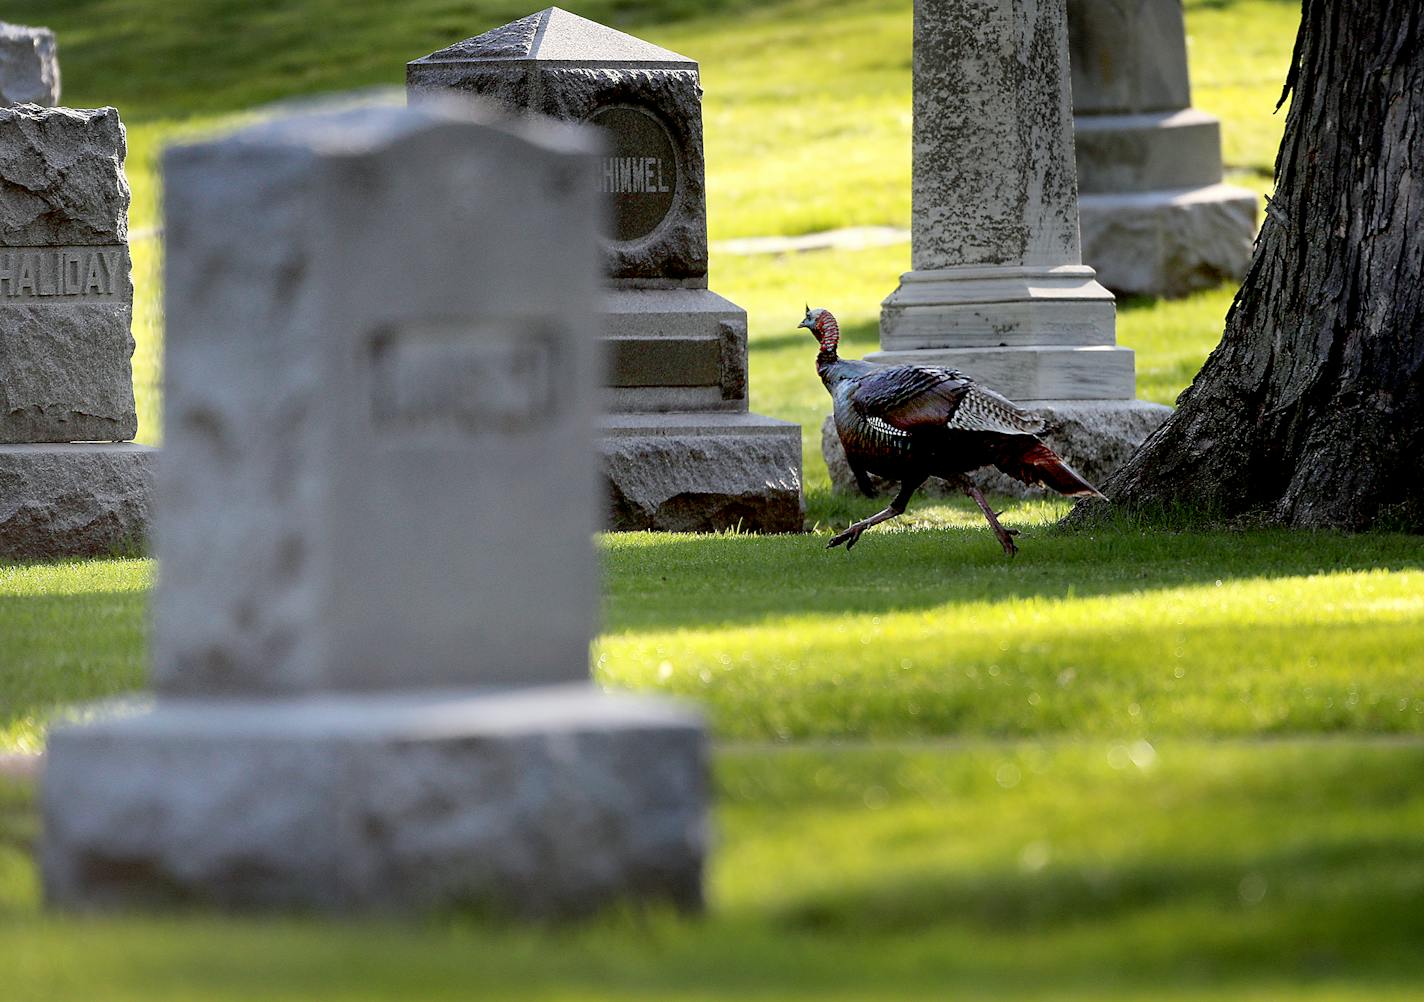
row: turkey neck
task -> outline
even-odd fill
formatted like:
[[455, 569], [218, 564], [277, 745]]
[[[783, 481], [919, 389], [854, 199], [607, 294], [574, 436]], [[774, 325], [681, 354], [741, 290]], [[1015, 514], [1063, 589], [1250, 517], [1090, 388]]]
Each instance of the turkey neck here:
[[828, 350], [824, 348], [818, 353], [816, 360], [816, 369], [825, 386], [830, 389], [843, 380], [853, 375], [852, 368], [845, 361], [840, 359], [834, 347]]

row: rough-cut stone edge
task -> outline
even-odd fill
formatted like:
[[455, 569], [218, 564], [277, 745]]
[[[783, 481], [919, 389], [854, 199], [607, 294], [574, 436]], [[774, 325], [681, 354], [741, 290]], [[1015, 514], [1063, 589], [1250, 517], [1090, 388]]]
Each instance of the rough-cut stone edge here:
[[1176, 297], [1244, 278], [1253, 254], [1259, 195], [1247, 189], [1219, 183], [1201, 188], [1084, 196], [1079, 201], [1084, 258], [1096, 269], [1101, 283], [1120, 294]]
[[[1050, 430], [1039, 437], [1084, 478], [1101, 485], [1172, 412], [1168, 406], [1136, 400], [1111, 400], [1107, 401], [1022, 401], [1021, 405], [1041, 415], [1049, 422]], [[822, 450], [831, 478], [834, 491], [859, 494], [830, 415], [822, 423]], [[974, 473], [970, 478], [986, 492], [1013, 497], [1037, 497], [1052, 493], [1043, 488], [1029, 487], [991, 468]], [[920, 492], [924, 497], [962, 497], [962, 491], [935, 477]], [[871, 477], [881, 496], [894, 494], [894, 483]]]
[[658, 697], [603, 693], [584, 684], [503, 693], [470, 691], [256, 700], [164, 700], [152, 705], [93, 706], [86, 723], [54, 727], [40, 789], [45, 825], [42, 872], [49, 903], [74, 909], [192, 904], [282, 910], [417, 912], [463, 907], [518, 918], [553, 919], [581, 916], [626, 899], [700, 909], [702, 868], [707, 846], [707, 738], [696, 712]]
[[0, 445], [0, 559], [23, 560], [100, 556], [140, 551], [147, 542], [153, 491], [153, 473], [158, 451], [148, 446], [121, 444]]
[[731, 529], [764, 533], [793, 533], [803, 531], [805, 507], [801, 478], [801, 439], [798, 425], [752, 414], [716, 414], [691, 412], [663, 414], [624, 414], [605, 418], [599, 445], [608, 496], [607, 528], [616, 531], [650, 530], [711, 533]]

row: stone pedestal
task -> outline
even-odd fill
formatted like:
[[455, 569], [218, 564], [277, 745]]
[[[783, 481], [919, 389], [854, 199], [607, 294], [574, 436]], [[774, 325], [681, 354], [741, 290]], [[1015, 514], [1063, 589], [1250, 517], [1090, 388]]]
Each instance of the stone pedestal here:
[[59, 105], [61, 83], [55, 35], [49, 28], [31, 27], [0, 22], [0, 104], [16, 104], [27, 103], [50, 107]]
[[1191, 108], [1181, 0], [1068, 0], [1068, 12], [1083, 259], [1096, 269], [1102, 282], [1118, 293], [1175, 296], [1243, 277], [1250, 261], [1259, 199], [1252, 191], [1223, 184], [1219, 120]]
[[63, 907], [186, 905], [330, 912], [414, 912], [466, 907], [485, 913], [539, 920], [583, 915], [620, 900], [653, 896], [690, 910], [701, 906], [701, 860], [706, 850], [707, 754], [697, 716], [654, 698], [607, 695], [588, 685], [501, 693], [455, 692], [216, 700], [167, 699], [153, 706], [113, 706], [92, 724], [56, 727], [48, 740], [43, 789], [45, 828], [43, 875], [49, 901]]
[[600, 419], [601, 449], [612, 492], [610, 517], [614, 528], [624, 530], [704, 531], [711, 529], [755, 528], [765, 532], [798, 532], [803, 528], [800, 485], [801, 429], [796, 424], [747, 413], [694, 413], [609, 414]]
[[77, 443], [0, 445], [0, 560], [26, 560], [133, 553], [142, 551], [148, 532], [156, 449], [132, 444]]
[[[927, 364], [956, 368], [1022, 404], [1034, 406], [1058, 430], [1052, 446], [1089, 479], [1101, 479], [1167, 415], [1167, 408], [1136, 401], [1133, 352], [1116, 344], [1114, 297], [1081, 261], [1067, 70], [1067, 32], [1063, 0], [1027, 4], [1012, 0], [975, 4], [972, 17], [964, 0], [917, 0], [915, 7], [912, 268], [882, 305], [879, 350], [866, 359], [887, 364]], [[838, 439], [823, 433], [823, 450], [836, 487], [853, 490]], [[1022, 494], [1024, 486], [995, 474], [983, 480], [992, 489]]]
[[109, 706], [51, 734], [43, 792], [45, 893], [64, 908], [182, 903], [341, 912], [473, 908], [520, 917], [570, 917], [622, 899], [700, 905], [706, 799], [704, 729], [694, 713], [648, 697], [602, 695], [588, 683], [588, 653], [598, 604], [595, 408], [598, 390], [599, 208], [585, 178], [596, 164], [597, 134], [542, 120], [515, 123], [466, 102], [429, 102], [416, 109], [382, 107], [295, 114], [165, 154], [167, 431], [156, 518], [160, 576], [153, 600], [154, 705], [124, 714]]
[[[83, 110], [27, 105], [0, 109], [0, 283], [0, 558], [21, 559], [97, 556], [139, 548], [146, 537], [151, 488], [152, 450], [126, 444], [138, 431], [130, 362], [135, 343], [131, 334], [132, 290], [127, 239], [128, 188], [122, 169], [126, 148], [124, 128], [114, 108]], [[41, 30], [0, 26], [0, 58], [22, 32], [40, 53], [53, 38]]]
[[[490, 97], [524, 113], [537, 113], [600, 127], [609, 142], [594, 179], [606, 202], [603, 248], [609, 287], [604, 300], [605, 347], [609, 357], [601, 451], [609, 505], [606, 524], [614, 529], [714, 531], [734, 526], [761, 532], [800, 531], [803, 513], [799, 438], [793, 446], [787, 423], [748, 413], [746, 315], [741, 308], [708, 290], [704, 163], [698, 66], [695, 61], [565, 11], [549, 8], [408, 63], [407, 82], [412, 99], [448, 91]], [[729, 448], [731, 426], [738, 446]]]

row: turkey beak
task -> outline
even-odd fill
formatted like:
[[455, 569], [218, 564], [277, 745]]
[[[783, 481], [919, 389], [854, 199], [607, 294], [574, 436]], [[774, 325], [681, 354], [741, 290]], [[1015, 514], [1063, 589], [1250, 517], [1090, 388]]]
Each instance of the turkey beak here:
[[798, 326], [810, 329], [814, 334], [815, 330], [814, 324], [810, 317], [806, 317]]

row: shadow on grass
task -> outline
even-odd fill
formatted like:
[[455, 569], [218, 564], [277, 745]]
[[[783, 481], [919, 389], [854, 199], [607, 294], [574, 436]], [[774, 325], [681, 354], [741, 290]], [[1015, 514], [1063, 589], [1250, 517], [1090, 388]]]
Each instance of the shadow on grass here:
[[1290, 577], [1342, 572], [1419, 570], [1424, 567], [1424, 537], [1399, 534], [1360, 534], [1277, 530], [1176, 532], [1109, 526], [1071, 531], [1048, 525], [1023, 529], [1018, 557], [1006, 559], [986, 528], [871, 529], [851, 552], [826, 549], [827, 534], [759, 537], [750, 535], [609, 537], [604, 551], [606, 628], [692, 627], [755, 622], [786, 615], [900, 612], [959, 602], [1011, 603], [1033, 598], [1056, 599], [1134, 593], [1234, 580]]
[[[1180, 750], [1191, 762], [1145, 777], [1104, 774], [1070, 749], [1060, 760], [1066, 785], [964, 791], [962, 781], [985, 765], [971, 752], [864, 753], [719, 756], [720, 811], [729, 830], [712, 862], [719, 879], [741, 883], [739, 900], [695, 921], [628, 911], [557, 931], [514, 928], [460, 918], [423, 922], [260, 920], [201, 915], [71, 919], [37, 915], [34, 899], [6, 917], [6, 945], [23, 958], [9, 987], [16, 996], [89, 998], [318, 999], [410, 998], [764, 1000], [1035, 999], [1376, 999], [1408, 995], [1424, 974], [1424, 911], [1416, 906], [1424, 881], [1424, 844], [1418, 834], [1420, 749], [1336, 749], [1310, 755], [1193, 745]], [[873, 827], [901, 807], [805, 797], [813, 778], [851, 758], [863, 764], [856, 776], [891, 785], [911, 758], [927, 781], [948, 773], [955, 781], [942, 794], [906, 793], [929, 809]], [[1025, 840], [1055, 838], [1052, 858], [1031, 874], [1006, 863]], [[739, 795], [726, 787], [750, 773], [799, 792], [791, 804], [763, 789]], [[1083, 830], [1075, 850], [1056, 840], [1066, 827]], [[1338, 822], [1361, 817], [1353, 832]]]

